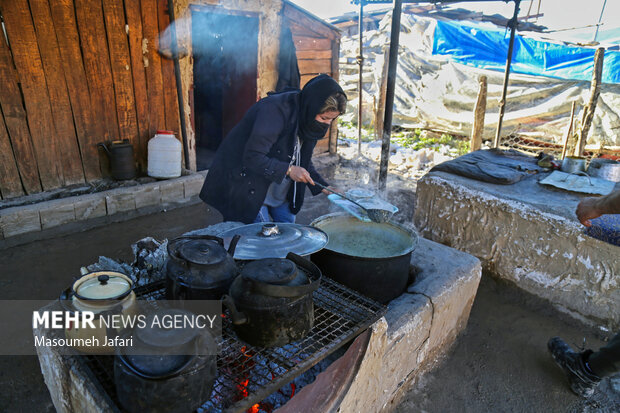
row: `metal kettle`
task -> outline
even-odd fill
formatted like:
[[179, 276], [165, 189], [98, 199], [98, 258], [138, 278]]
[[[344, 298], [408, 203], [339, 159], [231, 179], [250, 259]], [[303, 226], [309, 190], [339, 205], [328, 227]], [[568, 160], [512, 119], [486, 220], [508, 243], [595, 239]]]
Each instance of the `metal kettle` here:
[[238, 270], [233, 258], [234, 252], [240, 236], [236, 236], [231, 240], [228, 251], [224, 248], [224, 240], [218, 237], [207, 235], [199, 236], [184, 236], [173, 239], [168, 242], [168, 258], [166, 264], [166, 298], [171, 299], [185, 299], [218, 300], [227, 292], [234, 279], [238, 274]]
[[114, 179], [119, 180], [128, 180], [136, 177], [136, 170], [134, 160], [133, 147], [127, 138], [122, 140], [110, 141], [97, 144], [104, 149], [108, 156], [110, 163], [111, 174]]

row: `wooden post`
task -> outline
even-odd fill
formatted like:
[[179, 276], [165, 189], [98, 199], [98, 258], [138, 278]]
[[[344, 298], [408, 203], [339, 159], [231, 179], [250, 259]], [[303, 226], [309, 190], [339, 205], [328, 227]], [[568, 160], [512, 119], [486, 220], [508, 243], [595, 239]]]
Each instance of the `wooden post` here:
[[588, 133], [590, 129], [599, 95], [600, 95], [600, 86], [601, 82], [604, 56], [604, 48], [598, 48], [595, 53], [594, 61], [593, 74], [590, 91], [592, 92], [588, 103], [584, 109], [579, 136], [574, 155], [577, 156], [582, 156], [583, 151], [586, 143]]
[[576, 107], [576, 101], [573, 101], [571, 107], [571, 111], [568, 129], [567, 130], [564, 139], [563, 147], [561, 157], [562, 161], [565, 157], [568, 143], [573, 131], [573, 125]]
[[386, 47], [384, 51], [384, 60], [382, 69], [377, 112], [377, 118], [375, 122], [375, 127], [377, 131], [377, 134], [381, 140], [383, 136], [383, 123], [385, 111], [386, 92], [387, 84], [388, 73], [389, 63], [389, 47]]
[[474, 119], [470, 143], [470, 152], [471, 152], [481, 149], [486, 109], [487, 95], [487, 77], [483, 75], [479, 77], [479, 90], [474, 112]]

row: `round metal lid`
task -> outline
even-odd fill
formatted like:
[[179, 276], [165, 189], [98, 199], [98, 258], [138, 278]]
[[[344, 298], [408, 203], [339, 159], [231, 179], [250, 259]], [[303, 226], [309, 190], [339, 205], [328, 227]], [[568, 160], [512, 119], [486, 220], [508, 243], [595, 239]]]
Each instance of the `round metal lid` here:
[[186, 318], [194, 315], [190, 312], [179, 309], [161, 309], [147, 316], [145, 323], [145, 328], [139, 328], [134, 331], [140, 342], [153, 349], [157, 348], [171, 350], [182, 348], [193, 340], [197, 334], [196, 330], [185, 326], [183, 322], [178, 323]]
[[179, 255], [186, 260], [193, 263], [204, 265], [209, 265], [221, 263], [227, 258], [227, 251], [215, 241], [207, 240], [187, 240], [179, 249]]
[[103, 271], [89, 274], [83, 277], [84, 281], [78, 280], [74, 288], [76, 297], [87, 300], [104, 300], [119, 299], [125, 296], [130, 292], [132, 285], [129, 280], [119, 273], [108, 271]]
[[317, 228], [290, 223], [255, 223], [231, 229], [219, 235], [224, 238], [241, 235], [234, 254], [234, 259], [245, 260], [254, 260], [266, 258], [285, 258], [288, 253], [292, 252], [302, 256], [311, 254], [320, 250], [328, 243], [328, 237], [325, 232]]
[[251, 262], [245, 266], [241, 273], [244, 278], [253, 280], [268, 284], [277, 285], [284, 285], [289, 283], [297, 277], [298, 273], [297, 266], [291, 260], [276, 258], [269, 258]]

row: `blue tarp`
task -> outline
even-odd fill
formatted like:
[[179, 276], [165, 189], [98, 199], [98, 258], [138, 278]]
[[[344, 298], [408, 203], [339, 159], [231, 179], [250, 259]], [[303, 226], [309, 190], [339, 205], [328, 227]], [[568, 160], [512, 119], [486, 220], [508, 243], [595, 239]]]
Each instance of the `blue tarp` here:
[[[504, 71], [505, 67], [510, 35], [510, 30], [496, 30], [480, 27], [466, 23], [458, 23], [438, 21], [434, 33], [433, 54], [448, 55], [451, 59], [463, 64], [480, 68]], [[595, 49], [582, 47], [575, 47], [522, 37], [517, 34], [515, 38], [513, 59], [510, 72], [534, 75], [538, 75], [570, 80], [580, 80], [591, 81]], [[620, 84], [620, 51], [605, 51], [603, 70], [603, 83], [615, 83]]]

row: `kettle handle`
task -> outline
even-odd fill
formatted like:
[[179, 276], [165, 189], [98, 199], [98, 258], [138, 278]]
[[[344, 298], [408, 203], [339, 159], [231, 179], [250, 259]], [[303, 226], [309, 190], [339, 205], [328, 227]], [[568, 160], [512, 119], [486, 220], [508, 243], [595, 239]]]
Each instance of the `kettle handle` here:
[[106, 152], [108, 156], [111, 156], [111, 154], [108, 148], [106, 143], [104, 142], [102, 143], [98, 143], [97, 146], [101, 146]]
[[235, 325], [239, 325], [246, 324], [248, 321], [247, 316], [242, 312], [238, 311], [234, 302], [230, 295], [223, 295], [221, 299], [222, 304], [230, 310], [234, 326]]
[[241, 235], [237, 234], [235, 234], [231, 240], [229, 244], [228, 253], [231, 257], [234, 257], [234, 253], [237, 245], [241, 237]]

